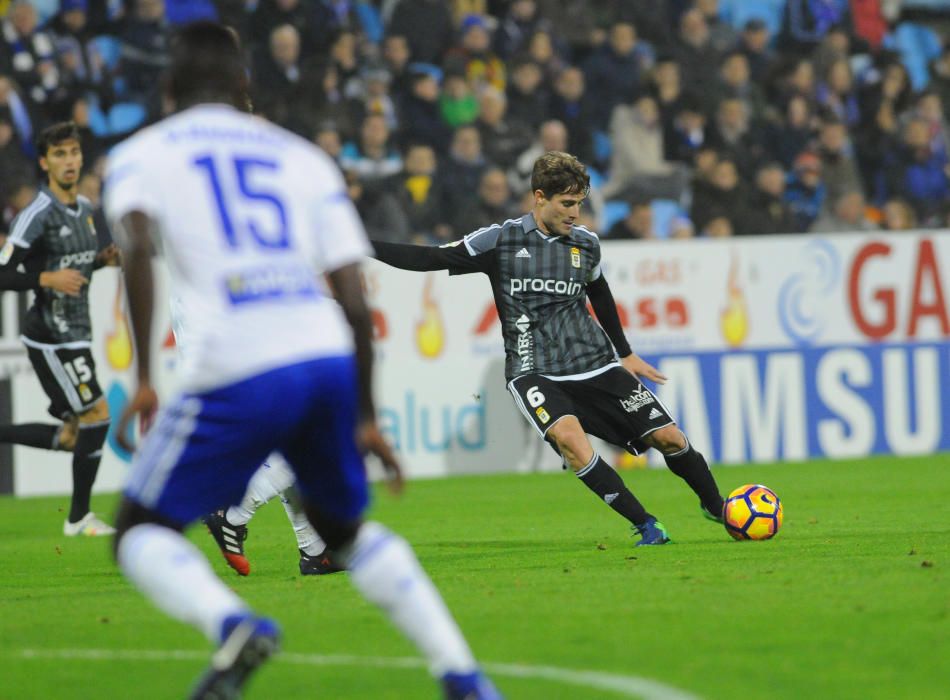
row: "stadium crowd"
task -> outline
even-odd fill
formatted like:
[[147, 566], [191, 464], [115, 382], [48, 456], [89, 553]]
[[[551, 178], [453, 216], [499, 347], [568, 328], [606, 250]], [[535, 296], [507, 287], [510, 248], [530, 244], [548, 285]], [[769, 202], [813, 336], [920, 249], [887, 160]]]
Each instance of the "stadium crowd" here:
[[609, 238], [634, 239], [939, 227], [950, 226], [950, 0], [260, 0], [0, 0], [0, 198], [3, 229], [36, 192], [34, 137], [48, 123], [73, 118], [82, 129], [86, 168], [79, 190], [97, 204], [105, 158], [110, 146], [162, 115], [160, 80], [174, 26], [202, 18], [217, 18], [239, 31], [249, 57], [253, 110], [319, 144], [338, 162], [371, 237], [391, 241], [441, 243], [530, 209], [529, 177], [534, 160], [548, 149], [572, 152], [588, 165], [593, 181], [585, 223]]

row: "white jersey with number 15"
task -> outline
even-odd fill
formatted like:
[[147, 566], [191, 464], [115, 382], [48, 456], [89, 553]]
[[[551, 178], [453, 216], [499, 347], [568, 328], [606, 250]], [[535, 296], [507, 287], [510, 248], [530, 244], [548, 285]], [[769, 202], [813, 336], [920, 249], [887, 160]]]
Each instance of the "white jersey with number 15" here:
[[182, 385], [185, 390], [203, 391], [234, 382], [277, 367], [314, 358], [351, 354], [352, 334], [337, 303], [327, 295], [319, 275], [361, 260], [370, 252], [364, 229], [346, 192], [342, 177], [332, 160], [313, 145], [279, 127], [225, 105], [200, 105], [176, 114], [126, 140], [111, 153], [106, 177], [105, 208], [119, 240], [118, 220], [131, 211], [141, 210], [157, 222], [156, 245], [167, 264], [171, 289], [187, 339], [187, 351], [182, 354]]

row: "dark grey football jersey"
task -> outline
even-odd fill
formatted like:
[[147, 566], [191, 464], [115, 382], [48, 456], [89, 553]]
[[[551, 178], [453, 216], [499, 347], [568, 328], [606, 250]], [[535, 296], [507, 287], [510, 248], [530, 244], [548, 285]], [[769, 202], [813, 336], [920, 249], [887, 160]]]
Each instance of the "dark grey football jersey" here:
[[481, 271], [490, 277], [501, 322], [506, 355], [506, 375], [509, 379], [525, 374], [536, 373], [557, 376], [575, 375], [599, 369], [616, 360], [615, 349], [603, 330], [588, 311], [586, 285], [600, 276], [601, 251], [598, 236], [585, 228], [575, 226], [569, 236], [550, 236], [540, 231], [531, 213], [518, 219], [480, 229], [449, 245], [455, 249], [449, 270], [453, 274]]
[[[45, 185], [33, 200], [12, 222], [7, 245], [29, 250], [22, 262], [26, 270], [32, 272], [57, 270], [67, 268], [77, 269], [89, 280], [92, 276], [98, 244], [93, 221], [93, 210], [88, 199], [80, 196], [75, 209], [61, 203]], [[75, 298], [47, 288], [38, 289], [34, 303], [27, 313], [23, 334], [38, 342], [56, 345], [92, 340], [88, 298], [89, 285], [84, 285], [79, 295]], [[9, 258], [13, 248], [5, 247], [2, 254], [4, 265]]]

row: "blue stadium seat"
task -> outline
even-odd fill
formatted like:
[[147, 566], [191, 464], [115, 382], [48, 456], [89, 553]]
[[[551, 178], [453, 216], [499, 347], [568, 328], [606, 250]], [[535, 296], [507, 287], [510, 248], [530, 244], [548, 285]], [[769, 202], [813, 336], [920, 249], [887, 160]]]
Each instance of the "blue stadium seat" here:
[[941, 41], [935, 31], [924, 25], [911, 22], [902, 22], [893, 32], [886, 37], [883, 43], [884, 47], [896, 50], [900, 53], [902, 62], [908, 71], [914, 91], [926, 88], [930, 78], [928, 64], [941, 53]]
[[777, 35], [781, 28], [785, 4], [785, 0], [720, 0], [719, 7], [719, 13], [720, 19], [737, 29], [741, 29], [746, 22], [754, 18], [763, 20], [768, 28], [770, 33], [773, 37]]
[[384, 25], [379, 10], [369, 2], [357, 2], [354, 8], [360, 23], [362, 29], [369, 41], [374, 44], [378, 44], [382, 41], [384, 34]]
[[670, 230], [670, 225], [673, 219], [678, 216], [683, 216], [687, 215], [677, 201], [665, 199], [656, 199], [651, 202], [651, 206], [653, 221], [653, 227], [657, 237], [662, 238], [668, 237]]
[[129, 102], [116, 103], [109, 111], [108, 118], [110, 132], [114, 135], [120, 135], [128, 133], [139, 127], [145, 122], [146, 116], [146, 110], [141, 104]]
[[620, 200], [609, 200], [604, 204], [600, 229], [603, 233], [606, 236], [613, 225], [627, 216], [630, 210], [630, 205], [626, 201]]
[[166, 16], [169, 23], [173, 25], [181, 25], [200, 20], [218, 20], [218, 14], [213, 2], [209, 0], [165, 0]]
[[88, 99], [88, 114], [89, 126], [94, 135], [98, 138], [104, 138], [110, 136], [110, 129], [107, 116], [102, 110], [97, 99]]
[[593, 148], [595, 161], [599, 164], [608, 164], [612, 153], [612, 143], [609, 136], [606, 132], [595, 130], [593, 133]]
[[111, 71], [116, 69], [121, 55], [121, 45], [116, 37], [105, 35], [100, 35], [91, 40], [94, 49], [102, 59], [105, 67]]

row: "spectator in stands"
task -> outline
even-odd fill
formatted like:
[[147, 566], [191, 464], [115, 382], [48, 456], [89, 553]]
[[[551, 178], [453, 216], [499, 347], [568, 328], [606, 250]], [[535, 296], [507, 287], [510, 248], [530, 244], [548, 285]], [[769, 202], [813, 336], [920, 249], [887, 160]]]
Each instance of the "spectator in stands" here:
[[718, 218], [725, 218], [729, 223], [729, 235], [731, 235], [742, 221], [746, 205], [745, 192], [736, 163], [727, 156], [716, 162], [708, 181], [700, 180], [695, 184], [690, 217], [700, 231], [706, 231], [710, 222]]
[[340, 155], [340, 165], [343, 170], [353, 172], [364, 186], [374, 185], [377, 181], [400, 172], [402, 168], [402, 160], [398, 151], [394, 149], [390, 143], [390, 131], [383, 115], [368, 114], [361, 125], [359, 140], [346, 142]]
[[405, 36], [409, 44], [412, 60], [421, 63], [440, 64], [444, 54], [451, 46], [455, 37], [455, 31], [451, 14], [447, 3], [442, 0], [399, 0], [391, 16], [388, 28], [389, 33]]
[[[318, 99], [318, 83], [320, 76], [315, 74], [309, 65], [301, 61], [301, 41], [297, 30], [292, 24], [284, 24], [274, 28], [269, 39], [269, 49], [258, 62], [255, 79], [252, 83], [255, 109], [276, 123], [300, 132], [307, 132], [302, 126], [312, 122]], [[324, 118], [331, 116], [324, 113]]]
[[607, 234], [611, 240], [641, 240], [658, 238], [653, 225], [653, 213], [649, 200], [643, 199], [635, 199], [630, 204], [629, 210], [625, 216], [612, 225]]
[[438, 67], [430, 64], [414, 63], [410, 65], [410, 93], [403, 103], [400, 120], [401, 130], [400, 139], [402, 143], [424, 143], [430, 146], [439, 154], [446, 154], [451, 138], [452, 130], [448, 123], [443, 119], [440, 99], [442, 72]]
[[478, 118], [479, 105], [478, 100], [469, 82], [462, 73], [446, 73], [439, 101], [441, 119], [450, 127], [454, 129], [460, 126], [473, 123]]
[[771, 162], [763, 165], [757, 170], [753, 189], [748, 199], [748, 206], [744, 208], [742, 220], [736, 231], [738, 235], [751, 235], [784, 234], [798, 232], [794, 218], [784, 198], [786, 183], [786, 174], [781, 164], [777, 162]]
[[765, 139], [771, 158], [780, 161], [785, 168], [790, 168], [798, 155], [808, 148], [815, 135], [815, 120], [809, 101], [801, 95], [792, 94], [787, 102], [780, 122], [769, 125], [766, 129]]
[[884, 216], [883, 224], [882, 228], [889, 231], [893, 231], [912, 230], [917, 228], [918, 224], [917, 218], [913, 208], [907, 201], [899, 197], [895, 197], [886, 201], [883, 208]]
[[540, 67], [546, 80], [553, 82], [561, 72], [568, 65], [564, 58], [558, 51], [551, 32], [547, 29], [539, 28], [529, 37], [527, 48], [527, 56]]
[[709, 30], [711, 46], [720, 52], [724, 52], [734, 47], [737, 41], [737, 35], [732, 26], [720, 20], [720, 9], [718, 0], [694, 0], [694, 5], [703, 15]]
[[409, 45], [405, 36], [398, 34], [389, 34], [382, 41], [382, 55], [383, 63], [390, 76], [390, 95], [400, 110], [405, 100], [411, 92], [412, 77], [410, 68], [411, 56]]
[[696, 234], [695, 227], [692, 221], [686, 216], [679, 215], [672, 218], [669, 225], [668, 238], [675, 240], [684, 240], [693, 238]]
[[845, 25], [851, 34], [851, 18], [848, 0], [786, 0], [783, 18], [782, 30], [779, 37], [779, 45], [784, 51], [805, 55], [816, 47], [827, 32], [838, 25]]
[[334, 160], [338, 163], [342, 154], [343, 141], [338, 127], [335, 122], [329, 120], [325, 120], [318, 123], [317, 127], [314, 133], [313, 141], [318, 146]]
[[0, 72], [11, 77], [34, 104], [43, 106], [60, 86], [60, 73], [56, 62], [55, 47], [51, 34], [39, 28], [37, 13], [31, 3], [25, 0], [18, 0], [10, 6], [8, 15], [0, 25], [3, 41], [0, 45]]
[[614, 109], [609, 132], [613, 147], [610, 162], [610, 176], [603, 188], [603, 196], [607, 199], [620, 197], [625, 199], [633, 194], [646, 198], [682, 199], [689, 184], [689, 171], [682, 163], [666, 161], [663, 139], [663, 128], [655, 98], [648, 93], [642, 93], [631, 105], [621, 104]]
[[410, 239], [414, 244], [441, 243], [451, 240], [452, 228], [446, 223], [447, 217], [443, 207], [446, 198], [441, 179], [437, 177], [438, 170], [436, 153], [430, 145], [422, 143], [408, 144], [404, 152], [404, 169], [387, 183], [408, 218]]
[[32, 164], [25, 156], [16, 137], [16, 132], [8, 111], [0, 108], [0, 190], [6, 194], [6, 184], [25, 174], [32, 172]]
[[306, 59], [318, 54], [325, 54], [329, 47], [333, 26], [322, 16], [322, 22], [315, 4], [304, 0], [260, 0], [250, 16], [247, 26], [249, 30], [248, 42], [252, 51], [266, 52], [273, 32], [278, 26], [291, 25], [302, 39], [301, 56]]
[[673, 123], [683, 101], [687, 96], [682, 87], [682, 78], [679, 65], [672, 56], [661, 56], [656, 62], [648, 77], [649, 89], [656, 99], [659, 108], [665, 136], [669, 135], [673, 128]]
[[948, 157], [946, 153], [935, 152], [932, 143], [931, 129], [927, 121], [918, 117], [912, 117], [903, 128], [901, 145], [890, 155], [885, 166], [886, 190], [889, 196], [903, 197], [913, 208], [918, 220], [926, 225], [932, 223], [950, 197], [950, 178], [948, 174]]
[[771, 36], [768, 27], [764, 21], [758, 18], [752, 18], [746, 22], [741, 33], [737, 47], [746, 57], [748, 62], [751, 81], [758, 85], [762, 85], [771, 71], [775, 58], [774, 53], [770, 47]]
[[678, 38], [673, 50], [682, 72], [685, 89], [701, 97], [706, 105], [714, 105], [720, 59], [721, 55], [712, 43], [710, 31], [704, 15], [700, 10], [694, 8], [685, 12], [680, 16]]
[[114, 101], [114, 95], [112, 78], [99, 52], [92, 42], [94, 37], [87, 20], [88, 0], [61, 0], [59, 12], [51, 20], [48, 27], [52, 32], [56, 47], [56, 52], [62, 71], [62, 83], [67, 96], [63, 99], [68, 100], [78, 95], [93, 93], [101, 104], [108, 106]]
[[499, 90], [505, 91], [507, 77], [505, 63], [491, 50], [491, 34], [485, 18], [477, 14], [469, 14], [462, 20], [459, 43], [447, 52], [443, 64], [447, 73], [462, 75], [473, 89], [477, 90], [485, 86], [491, 86]]
[[842, 192], [855, 190], [867, 193], [866, 184], [862, 178], [854, 154], [854, 150], [845, 124], [832, 115], [822, 120], [819, 129], [817, 152], [821, 160], [829, 201], [836, 201]]
[[160, 113], [159, 94], [162, 75], [169, 61], [169, 50], [170, 30], [165, 18], [164, 0], [135, 0], [133, 13], [122, 22], [119, 34], [121, 45], [121, 57], [119, 71], [124, 79], [128, 96], [142, 102], [151, 116], [156, 118]]
[[[528, 127], [508, 119], [506, 113], [507, 101], [503, 92], [491, 87], [484, 87], [478, 96], [479, 104], [479, 116], [475, 123], [479, 130], [485, 156], [489, 161], [503, 169], [511, 168], [519, 154], [531, 143], [532, 133]], [[497, 220], [491, 217], [483, 220]]]
[[452, 225], [454, 237], [460, 237], [485, 225], [486, 221], [502, 222], [520, 216], [523, 212], [519, 210], [517, 203], [512, 197], [504, 170], [491, 165], [482, 172], [479, 182], [476, 197], [466, 202], [454, 215]]
[[933, 90], [925, 90], [916, 95], [912, 112], [912, 116], [927, 122], [931, 137], [931, 146], [934, 152], [940, 154], [947, 154], [950, 149], [950, 132], [940, 98]]
[[569, 138], [567, 129], [561, 120], [548, 120], [541, 124], [537, 131], [536, 139], [528, 148], [519, 155], [513, 167], [508, 170], [509, 185], [516, 196], [526, 193], [531, 193], [530, 178], [535, 161], [542, 155], [550, 151], [567, 152]]
[[359, 80], [354, 84], [355, 100], [360, 107], [360, 121], [367, 114], [380, 114], [384, 116], [390, 130], [394, 132], [398, 130], [399, 123], [396, 105], [389, 91], [391, 77], [387, 69], [380, 65], [367, 64], [361, 69]]
[[405, 213], [392, 193], [385, 188], [379, 178], [367, 184], [354, 171], [344, 170], [348, 197], [353, 201], [368, 235], [377, 240], [399, 243], [409, 242], [410, 238], [409, 223]]
[[861, 116], [860, 109], [849, 61], [845, 58], [840, 58], [830, 64], [824, 74], [824, 78], [818, 85], [816, 89], [816, 96], [818, 104], [839, 119], [849, 128], [856, 126]]
[[549, 30], [551, 23], [540, 15], [536, 0], [512, 0], [500, 22], [493, 39], [494, 50], [503, 60], [509, 60], [517, 54], [525, 49], [530, 37], [539, 29]]
[[444, 205], [446, 213], [456, 211], [465, 205], [476, 193], [484, 170], [490, 165], [484, 157], [479, 130], [473, 125], [463, 125], [454, 130], [448, 156], [440, 161], [439, 177], [442, 182], [446, 199]]
[[734, 161], [743, 177], [750, 177], [759, 163], [764, 160], [765, 148], [758, 127], [751, 125], [747, 107], [743, 100], [736, 98], [724, 98], [719, 103], [709, 136], [709, 144], [725, 153]]
[[740, 50], [734, 50], [724, 55], [719, 72], [719, 85], [718, 98], [737, 98], [745, 102], [750, 119], [754, 122], [760, 121], [765, 115], [766, 103], [764, 94], [761, 88], [751, 81], [748, 59]]
[[934, 91], [939, 97], [941, 101], [944, 114], [950, 114], [950, 41], [947, 41], [940, 56], [933, 61], [930, 67], [931, 71], [931, 78], [930, 89]]
[[595, 51], [584, 64], [587, 98], [592, 107], [595, 126], [599, 129], [606, 129], [610, 121], [614, 107], [633, 99], [640, 86], [643, 75], [652, 65], [654, 51], [644, 42], [638, 41], [635, 26], [629, 23], [620, 22], [611, 26], [606, 44]]
[[735, 229], [732, 221], [728, 215], [724, 212], [720, 210], [714, 217], [710, 219], [703, 228], [700, 235], [712, 238], [728, 238], [734, 235]]
[[668, 130], [664, 129], [664, 136], [665, 156], [667, 160], [688, 164], [692, 164], [696, 154], [707, 142], [707, 120], [699, 100], [688, 95], [678, 102], [678, 109]]
[[[356, 138], [359, 123], [357, 116], [361, 111], [360, 105], [346, 95], [341, 84], [338, 69], [333, 63], [319, 65], [311, 58], [305, 67], [304, 74], [308, 77], [307, 84], [303, 87], [307, 104], [312, 98], [315, 112], [309, 123], [320, 121], [332, 121], [337, 125], [344, 140], [352, 140]], [[310, 98], [311, 91], [316, 93]], [[304, 129], [302, 133], [306, 133], [308, 129]]]
[[825, 188], [822, 177], [822, 167], [820, 158], [813, 153], [806, 151], [798, 156], [795, 160], [792, 172], [785, 193], [785, 200], [791, 210], [795, 225], [795, 230], [801, 232], [808, 231], [820, 213], [825, 199]]
[[24, 155], [28, 158], [32, 158], [34, 153], [34, 146], [33, 137], [34, 131], [32, 109], [33, 105], [19, 93], [15, 82], [5, 75], [0, 74], [0, 112], [8, 116], [14, 132], [14, 137]]
[[836, 199], [832, 200], [830, 211], [827, 207], [813, 224], [810, 230], [815, 233], [832, 233], [866, 231], [877, 230], [877, 226], [867, 217], [865, 199], [863, 193], [859, 190], [840, 191]]
[[[349, 31], [340, 31], [333, 36], [330, 43], [329, 54], [330, 63], [336, 68], [341, 89], [346, 96], [351, 98], [358, 94], [358, 88], [360, 65], [360, 60], [356, 35]], [[319, 56], [314, 56], [314, 60], [319, 60]]]
[[568, 151], [584, 163], [593, 162], [593, 108], [586, 98], [586, 86], [583, 72], [578, 67], [570, 66], [562, 71], [555, 82], [549, 109], [549, 117], [560, 121], [567, 127], [569, 140]]
[[507, 112], [510, 120], [528, 128], [533, 132], [546, 119], [550, 92], [542, 81], [542, 73], [538, 64], [529, 58], [525, 56], [514, 60], [511, 69], [507, 90], [508, 108]]

